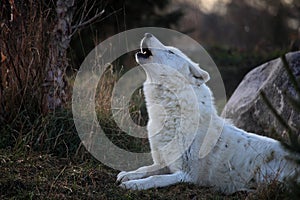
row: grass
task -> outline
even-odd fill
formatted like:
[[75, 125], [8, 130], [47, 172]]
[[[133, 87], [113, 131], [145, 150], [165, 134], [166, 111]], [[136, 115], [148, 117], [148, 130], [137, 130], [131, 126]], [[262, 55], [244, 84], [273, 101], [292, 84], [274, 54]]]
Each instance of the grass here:
[[180, 184], [161, 189], [153, 189], [145, 191], [130, 191], [119, 188], [115, 182], [118, 171], [108, 168], [92, 158], [85, 161], [78, 159], [76, 160], [54, 156], [50, 154], [42, 154], [37, 152], [25, 153], [21, 153], [17, 154], [9, 150], [1, 150], [0, 151], [0, 162], [1, 166], [0, 170], [0, 198], [3, 199], [127, 199], [217, 199], [240, 199], [245, 197], [245, 193], [241, 193], [230, 196], [222, 196], [221, 194], [215, 193], [208, 188], [203, 188], [188, 184]]
[[[33, 124], [32, 129], [25, 129], [21, 132], [12, 127], [7, 125], [8, 129], [2, 128], [1, 133], [8, 132], [3, 136], [7, 135], [14, 136], [9, 138], [14, 138], [10, 146], [4, 147], [5, 143], [2, 143], [2, 148], [0, 148], [0, 199], [127, 199], [224, 199], [228, 200], [239, 199], [286, 199], [285, 190], [275, 182], [271, 183], [267, 186], [262, 186], [254, 193], [248, 193], [242, 192], [227, 196], [214, 191], [209, 188], [205, 188], [190, 184], [179, 184], [159, 189], [152, 189], [144, 191], [132, 191], [119, 188], [115, 181], [119, 171], [110, 168], [104, 165], [91, 156], [87, 150], [81, 144], [75, 129], [70, 111], [66, 110], [62, 110], [48, 116], [40, 116], [30, 123]], [[116, 144], [122, 148], [136, 152], [149, 150], [147, 141], [143, 140], [134, 141], [124, 133], [116, 128], [110, 118], [105, 118], [106, 115], [100, 115], [99, 119], [101, 126], [107, 127], [107, 133]], [[30, 126], [24, 124], [25, 128]]]
[[209, 188], [205, 188], [190, 184], [180, 184], [158, 189], [152, 189], [144, 191], [132, 191], [119, 188], [115, 182], [118, 171], [107, 167], [91, 157], [84, 159], [80, 159], [77, 157], [64, 158], [51, 154], [47, 154], [39, 152], [17, 152], [1, 149], [0, 152], [0, 198], [3, 199], [122, 199], [126, 200], [131, 199], [194, 199], [209, 199], [213, 200], [222, 199], [226, 200], [243, 199], [250, 199], [248, 200], [260, 199], [264, 200], [269, 199], [290, 199], [285, 194], [286, 190], [282, 186], [275, 182], [270, 183], [268, 186], [263, 186], [258, 189], [256, 193], [249, 193], [241, 192], [226, 196], [214, 191]]

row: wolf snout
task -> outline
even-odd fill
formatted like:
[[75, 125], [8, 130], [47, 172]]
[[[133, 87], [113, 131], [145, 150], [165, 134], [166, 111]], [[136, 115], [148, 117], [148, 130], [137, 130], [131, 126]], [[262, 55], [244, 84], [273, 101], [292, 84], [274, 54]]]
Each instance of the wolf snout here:
[[144, 36], [146, 38], [150, 38], [154, 36], [150, 33], [145, 33]]

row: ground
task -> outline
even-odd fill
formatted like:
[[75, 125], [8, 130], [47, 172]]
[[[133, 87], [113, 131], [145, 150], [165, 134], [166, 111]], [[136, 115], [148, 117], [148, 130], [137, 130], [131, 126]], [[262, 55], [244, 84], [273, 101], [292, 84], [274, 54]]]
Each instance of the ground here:
[[[0, 199], [127, 199], [191, 199], [195, 200], [200, 199], [222, 199], [226, 200], [239, 199], [258, 199], [255, 195], [242, 192], [229, 196], [225, 196], [210, 189], [188, 184], [179, 184], [159, 189], [153, 189], [145, 191], [130, 191], [119, 188], [115, 182], [118, 171], [112, 169], [103, 165], [93, 158], [83, 161], [79, 159], [73, 160], [70, 158], [61, 158], [50, 155], [33, 152], [28, 153], [19, 153], [12, 150], [2, 150], [0, 152]], [[282, 197], [278, 194], [273, 199], [278, 199]]]

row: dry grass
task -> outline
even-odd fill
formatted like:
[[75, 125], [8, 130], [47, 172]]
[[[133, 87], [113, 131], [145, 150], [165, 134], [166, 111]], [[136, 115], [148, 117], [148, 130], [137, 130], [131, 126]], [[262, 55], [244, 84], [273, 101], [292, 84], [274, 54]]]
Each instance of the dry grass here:
[[43, 76], [44, 76], [47, 57], [47, 48], [49, 36], [49, 30], [51, 27], [52, 20], [49, 14], [49, 10], [42, 10], [41, 3], [33, 3], [35, 2], [30, 0], [22, 3], [29, 5], [25, 8], [29, 10], [23, 10], [15, 8], [15, 12], [13, 21], [9, 21], [7, 14], [10, 13], [7, 6], [0, 14], [1, 22], [0, 50], [3, 58], [1, 63], [0, 72], [0, 115], [3, 117], [0, 122], [10, 122], [19, 117], [20, 112], [27, 112], [30, 118], [30, 112], [38, 112], [40, 109], [40, 99], [41, 101]]
[[230, 200], [246, 199], [251, 200], [262, 200], [291, 199], [285, 194], [286, 190], [279, 184], [274, 182], [267, 186], [262, 186], [254, 193], [239, 192], [228, 196], [223, 195], [210, 189], [189, 184], [179, 184], [159, 189], [152, 189], [144, 191], [133, 191], [120, 189], [115, 182], [118, 171], [114, 170], [103, 165], [96, 160], [90, 157], [84, 160], [76, 158], [64, 158], [52, 155], [35, 152], [26, 153], [26, 152], [17, 153], [9, 150], [0, 150], [0, 198], [3, 199], [125, 199], [189, 199], [193, 200], [208, 199], [215, 200], [219, 199]]
[[[112, 65], [104, 74], [101, 78], [97, 88], [96, 99], [96, 110], [98, 114], [98, 118], [99, 122], [107, 137], [116, 145], [123, 149], [134, 152], [149, 152], [149, 145], [147, 139], [136, 138], [132, 136], [120, 129], [116, 123], [112, 113], [112, 96], [113, 90], [117, 82], [122, 75], [117, 72], [113, 74]], [[121, 113], [128, 109], [131, 115], [129, 116], [122, 115], [120, 120], [122, 124], [127, 122], [125, 121], [131, 120], [135, 123], [141, 126], [145, 126], [147, 121], [147, 114], [146, 112], [142, 114], [141, 110], [146, 110], [143, 95], [138, 89], [133, 95], [131, 100], [128, 106], [125, 102], [116, 112]]]
[[281, 183], [275, 180], [274, 180], [269, 183], [270, 184], [261, 185], [257, 190], [255, 193], [251, 193], [247, 198], [247, 200], [256, 200], [260, 199], [267, 200], [275, 200], [290, 199], [291, 197], [289, 194], [289, 192], [285, 186]]
[[124, 190], [118, 187], [115, 183], [115, 178], [118, 172], [102, 165], [92, 159], [88, 162], [76, 161], [52, 156], [48, 154], [30, 153], [31, 154], [21, 153], [17, 155], [9, 151], [0, 150], [1, 175], [0, 184], [0, 198], [3, 199], [89, 199], [196, 199], [243, 199], [246, 195], [242, 193], [231, 196], [224, 196], [214, 192], [207, 188], [202, 188], [187, 184], [180, 184], [162, 189], [153, 189], [145, 191], [134, 191]]

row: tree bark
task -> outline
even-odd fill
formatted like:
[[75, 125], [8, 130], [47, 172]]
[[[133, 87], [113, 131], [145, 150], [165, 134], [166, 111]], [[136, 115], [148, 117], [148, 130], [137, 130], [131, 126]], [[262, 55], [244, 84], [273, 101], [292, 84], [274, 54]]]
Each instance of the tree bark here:
[[54, 111], [58, 108], [63, 107], [67, 101], [68, 96], [66, 91], [68, 86], [65, 76], [65, 71], [68, 66], [67, 53], [67, 49], [69, 48], [72, 32], [72, 28], [71, 24], [73, 19], [74, 9], [74, 0], [57, 0], [56, 5], [57, 22], [51, 35], [51, 41], [49, 45], [49, 55], [48, 60], [46, 66], [46, 70], [45, 79], [43, 85], [44, 89], [43, 100], [43, 113], [45, 114]]

